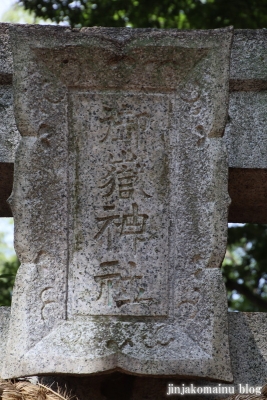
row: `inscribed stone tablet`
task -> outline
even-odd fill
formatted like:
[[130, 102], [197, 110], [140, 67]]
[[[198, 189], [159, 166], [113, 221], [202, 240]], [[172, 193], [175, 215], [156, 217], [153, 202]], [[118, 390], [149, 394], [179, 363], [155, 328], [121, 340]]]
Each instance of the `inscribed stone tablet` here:
[[[74, 175], [72, 189], [73, 197], [78, 196], [79, 206], [75, 215], [75, 232], [77, 249], [74, 262], [70, 264], [69, 284], [73, 293], [71, 307], [73, 315], [168, 315], [168, 230], [169, 226], [168, 213], [168, 175], [166, 138], [171, 102], [166, 95], [109, 92], [105, 94], [76, 91], [70, 94], [70, 111], [72, 118], [73, 140], [78, 179]], [[74, 207], [78, 205], [75, 201]]]
[[11, 34], [14, 58], [15, 104], [16, 119], [22, 138], [16, 157], [14, 186], [11, 202], [16, 224], [16, 249], [22, 263], [17, 276], [13, 299], [11, 324], [4, 377], [58, 373], [86, 374], [118, 369], [137, 374], [197, 376], [228, 380], [232, 379], [229, 356], [225, 289], [219, 268], [225, 252], [228, 208], [226, 153], [222, 139], [227, 114], [229, 55], [232, 33], [230, 29], [214, 31], [175, 31], [88, 28], [74, 32], [67, 28], [29, 26], [25, 27], [14, 26]]

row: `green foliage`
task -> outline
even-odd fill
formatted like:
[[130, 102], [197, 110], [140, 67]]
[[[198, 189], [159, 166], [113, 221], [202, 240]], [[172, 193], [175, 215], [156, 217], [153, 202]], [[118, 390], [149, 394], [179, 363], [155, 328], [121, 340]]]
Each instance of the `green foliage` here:
[[[14, 250], [7, 242], [6, 237], [6, 233], [0, 231], [0, 306], [10, 306], [11, 302], [12, 291], [14, 283], [16, 273], [19, 266], [19, 262], [17, 258], [14, 254]], [[13, 225], [13, 221], [11, 218], [8, 223]]]
[[44, 19], [48, 18], [57, 23], [62, 22], [67, 22], [74, 27], [91, 26], [97, 26], [151, 28], [181, 28], [185, 29], [189, 28], [204, 29], [217, 28], [232, 25], [236, 28], [262, 28], [267, 27], [267, 0], [149, 0], [33, 0], [21, 0], [20, 2], [26, 9], [30, 11], [36, 16]]
[[0, 306], [10, 306], [11, 304], [12, 291], [14, 283], [16, 273], [19, 266], [19, 262], [17, 258], [14, 256], [10, 260], [0, 263], [0, 272], [1, 270], [0, 277]]
[[[34, 14], [29, 12], [30, 11], [25, 10], [25, 8], [17, 3], [15, 3], [9, 10], [5, 12], [1, 19], [1, 22], [15, 23], [32, 24], [36, 24], [45, 23], [43, 22], [45, 21], [40, 18], [36, 18]], [[52, 21], [47, 20], [46, 23], [47, 23]]]
[[235, 226], [228, 229], [228, 247], [222, 270], [228, 292], [229, 307], [234, 310], [245, 311], [267, 311], [267, 225], [262, 224], [260, 225], [246, 224], [243, 226]]

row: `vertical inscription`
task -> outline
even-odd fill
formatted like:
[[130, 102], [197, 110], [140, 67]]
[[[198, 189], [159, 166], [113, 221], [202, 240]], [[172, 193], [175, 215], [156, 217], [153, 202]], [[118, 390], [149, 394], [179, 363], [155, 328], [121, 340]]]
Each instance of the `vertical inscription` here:
[[[100, 269], [103, 268], [103, 272], [99, 275], [94, 277], [95, 281], [100, 284], [99, 289], [99, 293], [97, 301], [104, 306], [113, 306], [120, 307], [126, 304], [131, 304], [145, 302], [153, 302], [153, 298], [146, 297], [145, 293], [146, 289], [144, 284], [142, 288], [141, 281], [143, 277], [135, 274], [136, 270], [136, 264], [134, 261], [130, 261], [124, 266], [120, 265], [120, 261], [117, 260], [113, 261], [108, 261], [100, 264]], [[112, 272], [108, 272], [109, 269]]]
[[115, 205], [103, 207], [107, 214], [95, 217], [98, 225], [99, 225], [99, 229], [97, 233], [93, 238], [97, 239], [106, 234], [107, 240], [107, 247], [109, 251], [112, 247], [114, 242], [113, 240], [113, 236], [111, 236], [111, 230], [114, 229], [118, 235], [131, 235], [133, 239], [134, 247], [134, 251], [136, 254], [136, 246], [138, 240], [142, 240], [142, 236], [146, 231], [146, 222], [149, 217], [147, 214], [142, 214], [138, 213], [138, 206], [136, 202], [130, 205], [132, 208], [129, 213], [125, 214], [123, 212], [122, 215], [114, 213], [115, 209]]
[[[73, 210], [75, 210], [74, 227], [74, 250], [70, 266], [70, 287], [73, 288], [74, 300], [70, 306], [73, 314], [80, 315], [166, 315], [168, 307], [167, 290], [168, 262], [168, 158], [169, 98], [164, 95], [77, 93], [72, 93], [70, 101], [72, 119], [73, 137], [79, 138], [73, 148], [76, 160], [76, 177], [73, 183]], [[85, 118], [78, 118], [82, 114]]]

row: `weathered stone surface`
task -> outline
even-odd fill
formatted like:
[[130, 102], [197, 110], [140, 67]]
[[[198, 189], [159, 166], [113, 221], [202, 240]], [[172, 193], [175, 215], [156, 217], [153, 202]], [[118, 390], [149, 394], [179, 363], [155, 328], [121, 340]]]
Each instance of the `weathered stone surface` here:
[[9, 36], [8, 32], [9, 24], [0, 24], [0, 190], [0, 217], [7, 217], [12, 216], [11, 210], [6, 201], [9, 196], [10, 195], [13, 181], [13, 164], [16, 150], [20, 137], [19, 133], [16, 127], [13, 110], [12, 79], [12, 56], [9, 41]]
[[266, 198], [267, 188], [266, 176], [267, 170], [267, 146], [266, 113], [267, 99], [266, 95], [267, 83], [267, 35], [265, 30], [236, 30], [231, 54], [230, 85], [229, 119], [226, 128], [224, 137], [229, 157], [229, 193], [232, 200], [229, 212], [229, 222], [267, 223], [267, 218]]
[[257, 92], [242, 92], [231, 93], [229, 107], [229, 121], [226, 128], [225, 137], [229, 159], [229, 167], [236, 168], [245, 168], [252, 169], [254, 168], [267, 169], [267, 117], [266, 113], [267, 101], [267, 91]]
[[252, 386], [262, 386], [266, 384], [267, 376], [267, 353], [266, 348], [267, 326], [267, 313], [243, 313], [228, 313], [229, 325], [229, 336], [231, 352], [231, 357], [235, 384], [236, 388], [240, 384], [245, 384], [247, 383]]
[[[168, 398], [167, 391], [168, 383], [172, 382], [176, 386], [181, 386], [183, 383], [187, 385], [192, 383], [196, 386], [218, 386], [218, 382], [180, 378], [156, 378], [131, 376], [119, 373], [111, 373], [98, 376], [84, 377], [67, 376], [63, 377], [54, 375], [50, 377], [44, 378], [46, 384], [58, 383], [63, 387], [67, 386], [81, 400], [86, 400], [90, 398], [97, 400], [127, 399], [132, 400], [159, 399]], [[228, 385], [235, 387], [235, 392], [238, 393], [240, 383], [244, 385], [248, 384], [255, 387], [263, 386], [266, 382], [267, 374], [267, 361], [266, 346], [267, 324], [267, 313], [233, 313], [228, 313], [229, 331], [229, 339], [230, 353], [232, 362], [233, 382]], [[0, 364], [2, 365], [3, 357], [6, 348], [7, 330], [9, 319], [10, 307], [0, 307], [0, 337], [1, 351]], [[214, 396], [205, 395], [205, 399], [225, 398], [227, 395]], [[186, 395], [182, 398], [198, 399], [199, 395], [195, 396], [191, 395], [186, 397]]]
[[253, 30], [245, 29], [247, 30], [235, 30], [234, 39], [231, 54], [230, 86], [231, 91], [243, 90], [247, 91], [251, 90], [254, 91], [264, 89], [264, 87], [266, 91], [266, 87], [260, 85], [267, 81], [267, 33], [265, 29]]
[[229, 158], [229, 193], [232, 200], [229, 212], [229, 222], [267, 223], [266, 199], [267, 193], [266, 172], [267, 161], [266, 140], [267, 136], [265, 112], [266, 106], [267, 72], [266, 68], [267, 52], [267, 36], [265, 30], [235, 30], [231, 57], [229, 119], [226, 129], [224, 139], [227, 146]]
[[13, 71], [12, 62], [12, 55], [9, 40], [9, 30], [10, 24], [0, 24], [0, 163], [13, 163], [17, 146], [20, 139], [20, 135], [17, 129], [14, 116], [13, 107], [12, 78]]
[[6, 345], [7, 341], [8, 331], [10, 316], [10, 307], [0, 307], [0, 368], [2, 369], [4, 359], [6, 350]]
[[[250, 168], [250, 171], [235, 171], [230, 169], [229, 192], [234, 193], [229, 215], [229, 222], [252, 222], [259, 223], [267, 221], [267, 213], [266, 208], [262, 206], [262, 200], [266, 202], [266, 198], [262, 199], [258, 194], [266, 189], [266, 180], [262, 180], [263, 174], [257, 169], [266, 169], [267, 160], [266, 151], [266, 141], [267, 137], [265, 111], [267, 80], [266, 64], [267, 56], [267, 35], [265, 30], [235, 30], [232, 50], [230, 76], [230, 89], [229, 120], [224, 137], [229, 155], [229, 168]], [[15, 152], [19, 139], [19, 134], [16, 128], [12, 108], [12, 91], [11, 87], [12, 79], [12, 56], [9, 44], [9, 24], [0, 24], [0, 104], [0, 166], [1, 170], [0, 179], [1, 190], [0, 205], [0, 217], [13, 216], [6, 201], [10, 194], [13, 181], [13, 165]], [[253, 177], [255, 192], [246, 189], [246, 174]]]
[[[99, 376], [81, 377], [73, 376], [63, 377], [58, 376], [44, 377], [45, 383], [57, 385], [58, 382], [62, 387], [72, 388], [73, 394], [78, 396], [79, 400], [86, 400], [91, 398], [95, 400], [123, 400], [126, 398], [129, 400], [160, 400], [170, 398], [181, 398], [187, 400], [198, 400], [201, 398], [208, 400], [220, 399], [230, 397], [226, 394], [219, 395], [211, 394], [199, 395], [167, 396], [167, 390], [169, 382], [181, 387], [183, 383], [187, 386], [191, 384], [197, 387], [218, 387], [219, 383], [214, 381], [174, 378], [162, 378], [130, 376], [116, 372], [111, 374], [103, 374]], [[260, 387], [266, 384], [267, 374], [266, 336], [267, 332], [267, 313], [254, 313], [228, 312], [229, 330], [229, 341], [233, 375], [233, 382], [229, 384], [221, 383], [222, 387], [234, 387], [235, 393], [238, 394], [240, 389], [239, 385], [245, 386], [246, 384], [255, 388]]]
[[[267, 137], [265, 120], [264, 105], [266, 95], [264, 91], [267, 89], [266, 66], [266, 51], [267, 47], [266, 40], [267, 36], [265, 30], [235, 30], [232, 51], [230, 75], [230, 91], [229, 120], [224, 137], [229, 155], [229, 168], [249, 168], [251, 171], [240, 171], [230, 169], [229, 192], [234, 194], [229, 214], [229, 222], [252, 222], [259, 223], [267, 221], [267, 213], [266, 208], [262, 206], [262, 198], [256, 194], [266, 189], [266, 180], [261, 180], [263, 173], [257, 169], [266, 168], [267, 159], [265, 142]], [[0, 158], [1, 166], [0, 183], [1, 187], [0, 208], [0, 217], [12, 216], [11, 211], [5, 200], [10, 196], [10, 189], [13, 182], [13, 169], [14, 155], [19, 139], [19, 135], [14, 122], [11, 100], [12, 90], [10, 84], [12, 80], [12, 56], [9, 44], [8, 24], [0, 24], [0, 83], [1, 93], [0, 110], [1, 114], [0, 125]], [[246, 191], [246, 177], [247, 172], [250, 177], [253, 172], [255, 194], [250, 189]]]
[[15, 123], [13, 108], [12, 77], [13, 73], [12, 58], [12, 54], [9, 41], [9, 30], [10, 24], [0, 24], [0, 163], [14, 163], [15, 149], [17, 148], [20, 136]]
[[12, 83], [12, 75], [13, 71], [12, 62], [12, 54], [9, 42], [9, 30], [10, 24], [9, 24], [4, 23], [0, 24], [0, 85], [7, 85]]
[[[150, 398], [154, 400], [168, 398], [167, 391], [168, 383], [172, 382], [176, 386], [187, 385], [192, 383], [196, 386], [218, 386], [218, 382], [180, 378], [160, 378], [131, 376], [116, 372], [111, 374], [102, 374], [98, 376], [83, 377], [67, 376], [63, 377], [54, 375], [50, 377], [39, 378], [47, 384], [54, 384], [56, 388], [57, 383], [72, 390], [73, 394], [78, 396], [79, 400], [86, 400], [89, 398], [96, 400], [110, 400], [114, 399], [145, 400]], [[238, 393], [240, 383], [244, 385], [248, 384], [255, 387], [263, 386], [266, 382], [267, 372], [266, 337], [267, 331], [267, 313], [233, 313], [228, 313], [229, 331], [229, 339], [230, 353], [232, 362], [233, 380], [229, 385], [235, 387], [235, 392]], [[10, 307], [1, 307], [0, 310], [1, 319], [0, 337], [1, 351], [0, 363], [2, 362], [7, 336], [7, 330], [10, 311]], [[213, 396], [205, 395], [205, 399], [209, 400], [217, 398], [224, 398], [228, 395]], [[185, 394], [184, 399], [199, 399], [199, 395], [195, 396], [194, 395], [186, 396]]]
[[4, 377], [56, 373], [84, 374], [119, 369], [136, 374], [199, 376], [231, 381], [232, 377], [229, 358], [225, 291], [219, 267], [225, 253], [228, 208], [226, 151], [221, 139], [227, 115], [229, 59], [232, 31], [228, 30], [208, 31], [171, 31], [115, 29], [87, 29], [73, 32], [65, 28], [29, 26], [15, 26], [11, 29], [14, 69], [15, 116], [22, 138], [16, 156], [14, 185], [11, 203], [16, 225], [15, 240], [16, 250], [22, 264], [17, 275], [12, 304], [12, 315]]
[[[7, 202], [7, 200], [11, 193], [13, 181], [13, 176], [15, 152], [18, 146], [20, 135], [17, 129], [14, 116], [13, 107], [13, 100], [12, 85], [0, 85], [0, 217], [8, 217], [12, 216], [11, 210]], [[1, 73], [1, 52], [0, 54], [0, 75]], [[1, 41], [1, 34], [0, 39]]]
[[15, 158], [15, 152], [17, 148], [20, 139], [20, 135], [17, 129], [14, 116], [13, 105], [13, 100], [12, 85], [0, 85], [0, 163], [13, 163]]

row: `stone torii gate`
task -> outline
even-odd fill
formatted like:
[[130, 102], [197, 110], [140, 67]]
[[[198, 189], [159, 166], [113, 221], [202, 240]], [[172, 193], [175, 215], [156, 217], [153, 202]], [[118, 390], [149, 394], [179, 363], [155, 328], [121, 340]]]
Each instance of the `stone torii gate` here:
[[[7, 378], [35, 375], [70, 374], [68, 382], [82, 398], [113, 398], [146, 399], [153, 387], [153, 399], [164, 398], [169, 380], [189, 379], [200, 382], [224, 382], [238, 384], [262, 385], [266, 378], [266, 313], [227, 313], [226, 296], [219, 268], [225, 252], [228, 204], [227, 180], [229, 167], [228, 189], [231, 200], [228, 222], [266, 223], [266, 172], [267, 154], [265, 126], [267, 43], [265, 31], [235, 31], [228, 29], [211, 31], [141, 30], [93, 28], [74, 30], [65, 27], [15, 26], [3, 24], [1, 28], [0, 78], [2, 98], [0, 139], [1, 197], [1, 216], [11, 216], [11, 210], [6, 202], [8, 197], [16, 223], [16, 250], [22, 263], [16, 281], [10, 319], [8, 308], [2, 308], [2, 377]], [[131, 375], [102, 375], [113, 371], [123, 371]], [[122, 383], [122, 392], [112, 385], [112, 380]], [[13, 192], [11, 196], [15, 150], [16, 154]], [[89, 375], [84, 378], [70, 375]]]

